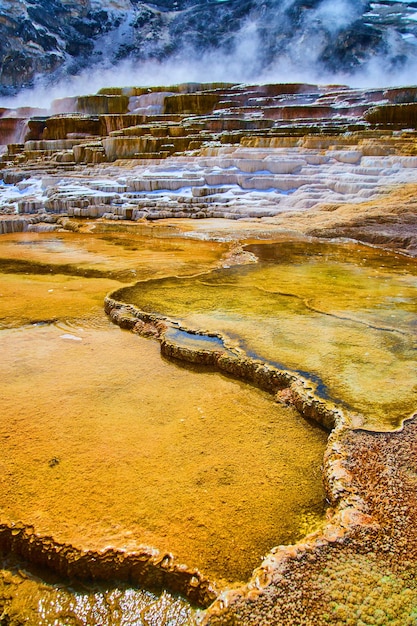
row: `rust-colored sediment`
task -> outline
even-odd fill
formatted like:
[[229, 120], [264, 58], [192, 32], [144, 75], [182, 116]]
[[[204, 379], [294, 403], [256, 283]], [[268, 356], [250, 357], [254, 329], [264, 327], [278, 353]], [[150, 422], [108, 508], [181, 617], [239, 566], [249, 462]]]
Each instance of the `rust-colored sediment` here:
[[416, 623], [416, 558], [417, 500], [415, 487], [417, 472], [417, 420], [413, 419], [407, 422], [401, 431], [396, 433], [376, 433], [339, 429], [332, 434], [326, 456], [325, 474], [329, 496], [336, 508], [323, 533], [307, 538], [306, 542], [290, 547], [280, 547], [272, 550], [260, 568], [256, 570], [250, 582], [240, 589], [222, 593], [215, 603], [200, 618], [200, 623], [205, 625], [230, 624], [279, 624], [284, 626], [297, 623], [305, 625], [344, 624], [379, 624], [412, 625]]

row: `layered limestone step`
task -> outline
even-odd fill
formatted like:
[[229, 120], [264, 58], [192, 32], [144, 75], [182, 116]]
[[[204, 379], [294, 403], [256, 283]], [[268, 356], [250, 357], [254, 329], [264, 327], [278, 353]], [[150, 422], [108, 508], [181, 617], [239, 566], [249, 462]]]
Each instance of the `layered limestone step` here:
[[[97, 94], [60, 99], [53, 102], [50, 111], [29, 109], [0, 110], [0, 141], [4, 144], [26, 144], [23, 153], [8, 149], [7, 158], [19, 164], [25, 159], [31, 162], [53, 157], [57, 163], [77, 163], [96, 164], [115, 161], [119, 159], [166, 158], [172, 154], [195, 150], [210, 142], [219, 141], [224, 145], [251, 142], [253, 147], [269, 142], [269, 147], [279, 147], [278, 137], [287, 147], [308, 134], [316, 134], [317, 147], [329, 147], [335, 135], [348, 143], [348, 133], [367, 128], [414, 128], [416, 124], [416, 88], [362, 90], [345, 87], [323, 86], [304, 84], [253, 85], [219, 84], [190, 84], [175, 86], [147, 88], [139, 87], [103, 89]], [[51, 140], [67, 144], [50, 144]]]
[[10, 143], [21, 143], [25, 137], [27, 130], [27, 119], [23, 118], [13, 117], [0, 117], [0, 145], [6, 145]]
[[[227, 115], [238, 113], [241, 117], [239, 124], [247, 127], [249, 124], [254, 130], [272, 126], [273, 120], [259, 119], [260, 115], [265, 116], [273, 103], [278, 110], [279, 116], [297, 117], [298, 125], [292, 127], [291, 133], [306, 132], [305, 127], [300, 128], [301, 119], [304, 123], [314, 115], [315, 107], [320, 114], [340, 117], [340, 113], [346, 109], [341, 106], [361, 104], [362, 110], [350, 109], [356, 115], [363, 112], [363, 107], [381, 100], [398, 101], [404, 102], [415, 98], [415, 90], [411, 88], [403, 88], [399, 90], [352, 90], [345, 87], [335, 91], [333, 87], [325, 88], [314, 85], [288, 85], [235, 86], [231, 85], [212, 86], [190, 85], [177, 88], [144, 88], [112, 89], [104, 90], [96, 96], [88, 96], [56, 101], [53, 106], [53, 112], [80, 109], [83, 101], [100, 102], [108, 98], [110, 103], [116, 98], [143, 98], [142, 104], [153, 106], [165, 100], [167, 93], [176, 92], [177, 101], [192, 96], [197, 102], [206, 96], [210, 99], [221, 97], [220, 104], [230, 107], [220, 111], [222, 118], [210, 123], [214, 130], [224, 129], [227, 124]], [[80, 139], [91, 133], [97, 133], [97, 120], [91, 115], [67, 115], [54, 115], [48, 119], [33, 119], [28, 122], [31, 138], [52, 137], [61, 139], [76, 135]], [[100, 128], [100, 137], [112, 132], [112, 128], [120, 129], [140, 120], [152, 119], [149, 115], [104, 114], [99, 116]], [[154, 123], [158, 118], [163, 125], [170, 116], [152, 116]], [[243, 140], [242, 136], [223, 137], [223, 139], [236, 141]], [[168, 154], [173, 150], [162, 150], [161, 156]], [[253, 120], [249, 117], [256, 112], [258, 119]], [[201, 130], [207, 122], [204, 118], [200, 125]], [[151, 134], [166, 134], [155, 129]], [[245, 110], [243, 106], [249, 104], [253, 106]], [[206, 92], [202, 91], [202, 87], [209, 87]], [[37, 153], [33, 158], [40, 158]], [[101, 112], [98, 106], [96, 113]], [[183, 113], [176, 118], [184, 117]], [[307, 118], [303, 118], [307, 110]], [[236, 119], [232, 124], [236, 127]], [[112, 108], [108, 105], [106, 111]]]
[[195, 150], [207, 139], [196, 135], [190, 135], [182, 137], [169, 136], [159, 137], [155, 137], [151, 135], [143, 136], [115, 136], [103, 138], [102, 142], [107, 161], [114, 161], [117, 159], [126, 158], [128, 159], [137, 157], [138, 154], [157, 153], [171, 154], [175, 152], [183, 152], [189, 149]]
[[395, 126], [399, 128], [417, 128], [417, 103], [402, 103], [400, 104], [386, 104], [371, 108], [364, 115], [365, 119], [372, 124], [376, 124], [389, 127], [391, 126]]
[[69, 134], [75, 134], [79, 137], [92, 136], [100, 136], [101, 132], [101, 124], [98, 116], [84, 115], [79, 114], [52, 116], [45, 120], [45, 127], [43, 131], [41, 139], [66, 139]]
[[[256, 218], [276, 215], [284, 211], [305, 211], [320, 204], [362, 202], [392, 185], [415, 182], [417, 174], [417, 134], [412, 128], [417, 88], [360, 90], [341, 86], [322, 86], [306, 84], [251, 85], [191, 83], [177, 86], [110, 88], [93, 95], [62, 99], [53, 103], [50, 115], [38, 115], [27, 120], [5, 109], [0, 120], [6, 129], [25, 128], [26, 141], [9, 141], [1, 162], [4, 185], [0, 189], [0, 212], [5, 213], [35, 214], [41, 211], [78, 217], [120, 219], [158, 219], [168, 217], [207, 217]], [[408, 129], [402, 133], [393, 128], [402, 118]]]
[[[232, 219], [270, 217], [286, 211], [304, 211], [321, 204], [361, 202], [378, 194], [389, 185], [399, 185], [417, 181], [417, 155], [375, 154], [366, 150], [369, 140], [358, 136], [355, 144], [351, 136], [336, 145], [337, 137], [321, 138], [303, 138], [299, 146], [291, 147], [209, 146], [191, 159], [187, 156], [169, 157], [164, 161], [152, 163], [149, 157], [144, 163], [127, 161], [128, 167], [98, 163], [87, 168], [80, 165], [63, 179], [59, 171], [51, 170], [48, 176], [40, 170], [27, 180], [28, 173], [4, 170], [4, 187], [0, 188], [1, 210], [8, 211], [15, 207], [16, 212], [23, 214], [36, 213], [40, 210], [77, 217], [120, 219], [159, 219], [176, 217], [211, 218], [226, 217]], [[89, 150], [98, 155], [102, 154], [100, 145], [75, 146], [61, 155], [74, 156], [79, 162], [88, 158], [83, 152]], [[402, 137], [401, 144], [407, 143], [407, 137]], [[413, 146], [414, 135], [409, 138]]]

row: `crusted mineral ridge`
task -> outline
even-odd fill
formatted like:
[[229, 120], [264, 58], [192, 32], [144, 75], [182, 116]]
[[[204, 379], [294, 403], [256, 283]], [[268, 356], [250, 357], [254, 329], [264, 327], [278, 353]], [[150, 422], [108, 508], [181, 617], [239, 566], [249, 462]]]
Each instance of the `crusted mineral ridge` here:
[[156, 591], [168, 589], [185, 597], [196, 606], [207, 606], [217, 595], [216, 586], [197, 570], [176, 562], [171, 553], [161, 553], [154, 548], [145, 546], [140, 550], [131, 552], [110, 548], [100, 551], [82, 550], [75, 546], [57, 542], [51, 537], [39, 536], [33, 527], [25, 525], [0, 523], [0, 550], [4, 553], [10, 553], [26, 560], [35, 565], [47, 568], [65, 578], [92, 581], [111, 581], [118, 580]]

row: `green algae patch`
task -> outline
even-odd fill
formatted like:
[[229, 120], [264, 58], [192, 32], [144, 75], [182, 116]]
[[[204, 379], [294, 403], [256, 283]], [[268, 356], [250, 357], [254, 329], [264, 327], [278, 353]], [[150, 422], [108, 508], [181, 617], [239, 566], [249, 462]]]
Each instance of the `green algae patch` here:
[[382, 430], [396, 429], [417, 407], [415, 321], [417, 294], [417, 262], [392, 253], [354, 244], [327, 244], [308, 242], [281, 242], [273, 244], [250, 245], [247, 249], [260, 259], [257, 264], [221, 269], [202, 276], [144, 281], [119, 290], [112, 295], [115, 299], [135, 305], [142, 311], [168, 317], [195, 331], [221, 334], [227, 343], [251, 357], [267, 362], [311, 380], [322, 397], [330, 399], [358, 417], [356, 422], [369, 429]]
[[400, 574], [393, 572], [387, 564], [374, 556], [346, 553], [333, 560], [329, 561], [322, 573], [317, 576], [317, 585], [321, 592], [325, 595], [327, 603], [327, 611], [322, 614], [323, 622], [331, 624], [344, 624], [351, 626], [372, 624], [382, 626], [412, 626], [416, 623], [417, 591], [415, 580], [415, 566], [408, 563]]

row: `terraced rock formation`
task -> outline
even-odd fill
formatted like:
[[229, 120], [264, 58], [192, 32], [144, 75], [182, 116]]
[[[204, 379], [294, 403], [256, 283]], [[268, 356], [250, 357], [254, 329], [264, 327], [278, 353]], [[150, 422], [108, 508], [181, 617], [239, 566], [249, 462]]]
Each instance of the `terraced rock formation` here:
[[[175, 218], [279, 219], [285, 215], [311, 216], [317, 210], [331, 212], [344, 205], [361, 204], [387, 192], [417, 182], [416, 111], [414, 87], [365, 91], [346, 87], [299, 84], [269, 85], [186, 84], [177, 86], [145, 88], [107, 89], [96, 95], [54, 101], [47, 116], [29, 110], [5, 110], [0, 120], [0, 135], [5, 146], [1, 164], [3, 184], [0, 190], [0, 213], [21, 216], [0, 221], [1, 229], [62, 228], [62, 217], [143, 220]], [[415, 221], [411, 213], [407, 217], [408, 240], [399, 245], [410, 249], [414, 246]], [[394, 238], [395, 223], [390, 223]]]

